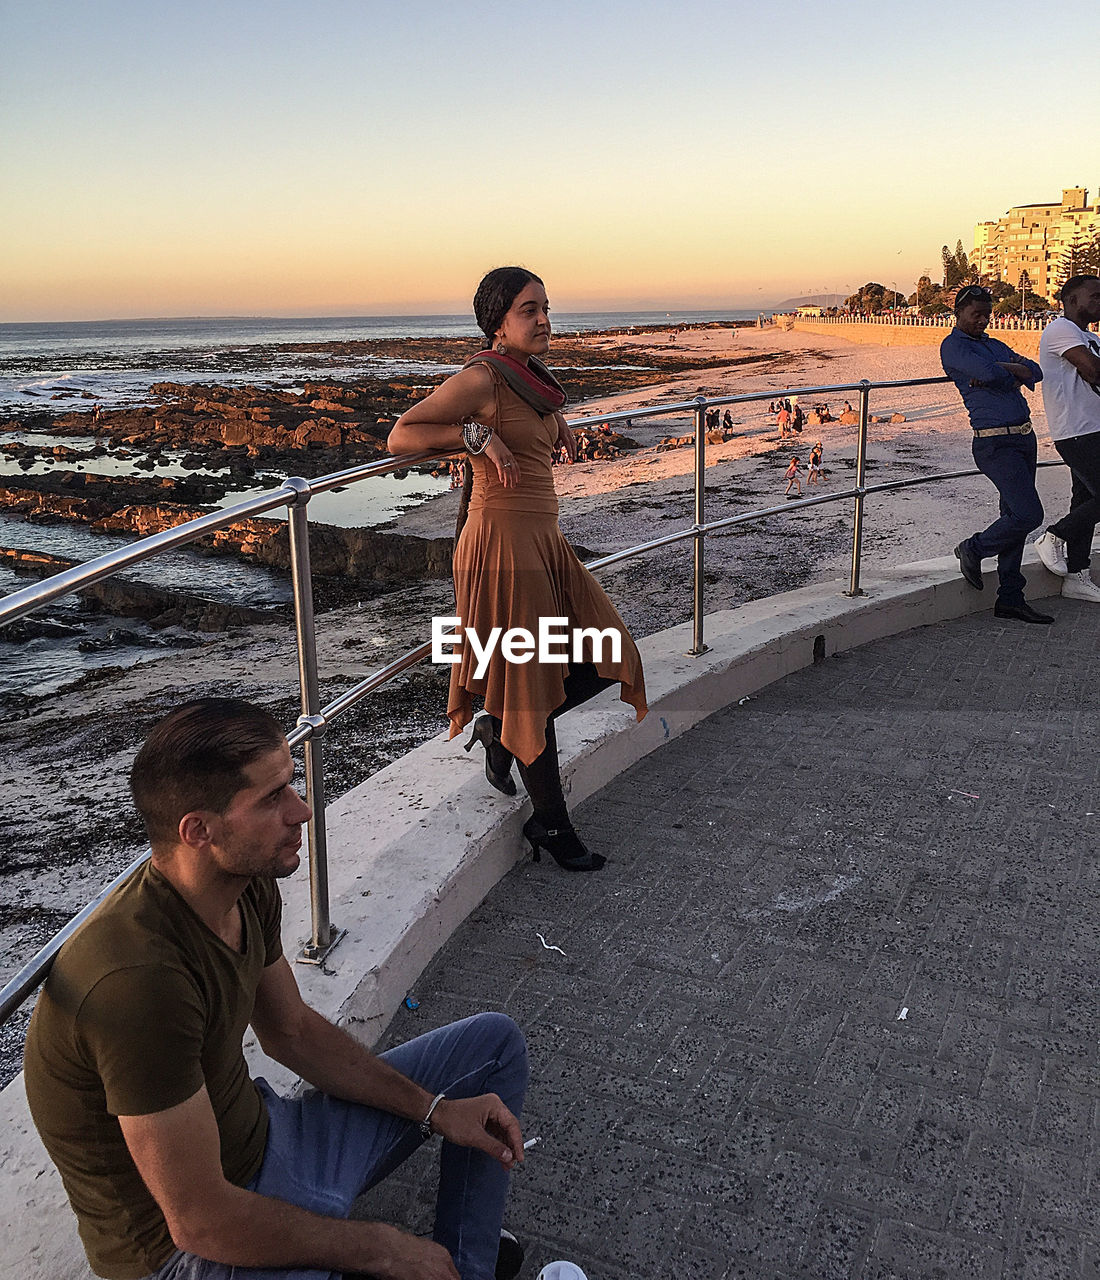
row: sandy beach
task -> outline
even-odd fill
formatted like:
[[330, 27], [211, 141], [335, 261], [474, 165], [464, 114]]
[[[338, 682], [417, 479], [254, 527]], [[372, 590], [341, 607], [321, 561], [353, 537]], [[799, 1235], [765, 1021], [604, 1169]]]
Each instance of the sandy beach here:
[[[167, 703], [216, 691], [237, 693], [268, 705], [289, 727], [297, 715], [297, 670], [292, 627], [282, 623], [222, 634], [204, 646], [123, 670], [107, 668], [71, 692], [45, 697], [9, 715], [0, 727], [0, 764], [8, 798], [6, 836], [0, 862], [0, 977], [7, 977], [136, 853], [142, 839], [126, 793], [126, 773], [134, 746]], [[936, 348], [857, 346], [837, 337], [745, 328], [685, 330], [677, 337], [680, 353], [736, 359], [736, 364], [680, 374], [669, 381], [571, 407], [574, 419], [709, 396], [940, 375]], [[610, 461], [559, 468], [562, 525], [570, 540], [596, 554], [633, 545], [692, 522], [693, 449], [655, 450], [661, 436], [687, 434], [691, 424], [686, 416], [634, 422], [626, 432], [643, 447]], [[821, 580], [846, 585], [850, 552], [851, 502], [780, 515], [707, 540], [706, 608], [724, 608]], [[856, 428], [833, 422], [781, 441], [766, 403], [733, 407], [736, 437], [708, 448], [707, 515], [710, 519], [783, 502], [783, 473], [793, 453], [805, 461], [815, 438], [824, 441], [825, 490], [849, 487], [855, 472]], [[428, 637], [431, 615], [451, 611], [450, 583], [427, 581], [321, 616], [318, 625], [324, 699]], [[445, 675], [425, 665], [348, 715], [325, 739], [329, 793], [335, 796], [444, 727]], [[987, 480], [978, 477], [867, 500], [864, 571], [941, 555], [994, 516], [997, 496]], [[878, 418], [903, 413], [906, 421], [872, 426], [868, 478], [873, 483], [971, 466], [969, 428], [953, 387], [941, 385], [872, 392], [871, 411]], [[632, 631], [641, 636], [685, 620], [691, 612], [690, 542], [685, 542], [606, 571], [601, 578]], [[437, 537], [453, 531], [458, 494], [449, 492], [408, 512], [388, 526], [396, 532]], [[1040, 472], [1039, 490], [1049, 513], [1068, 503], [1068, 477], [1061, 467]], [[9, 1020], [0, 1038], [0, 1079], [13, 1070], [25, 1017]], [[1031, 398], [1041, 460], [1055, 457], [1046, 435], [1040, 395]], [[624, 340], [644, 364], [645, 349], [668, 343], [667, 333], [639, 334]], [[838, 414], [846, 395], [807, 396], [805, 404], [825, 399]], [[594, 350], [624, 338], [584, 338]]]

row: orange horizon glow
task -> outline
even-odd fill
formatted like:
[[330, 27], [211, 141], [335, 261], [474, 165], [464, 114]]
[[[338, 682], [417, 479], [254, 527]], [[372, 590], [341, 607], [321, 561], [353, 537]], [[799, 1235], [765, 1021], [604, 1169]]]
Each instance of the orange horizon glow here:
[[[974, 224], [1016, 204], [1053, 198], [1079, 180], [1086, 138], [1069, 127], [1054, 134], [1028, 94], [998, 101], [997, 128], [1013, 138], [1013, 165], [980, 162], [960, 140], [963, 109], [941, 50], [943, 26], [959, 17], [943, 0], [904, 10], [860, 0], [828, 14], [806, 0], [772, 13], [700, 0], [684, 0], [676, 16], [642, 0], [593, 6], [562, 0], [551, 20], [490, 0], [480, 10], [495, 32], [492, 52], [458, 8], [432, 0], [407, 8], [320, 0], [308, 22], [289, 0], [267, 0], [262, 24], [249, 9], [202, 0], [170, 10], [126, 0], [43, 0], [42, 5], [10, 7], [0, 59], [0, 142], [7, 181], [0, 197], [0, 322], [154, 316], [464, 313], [480, 275], [495, 265], [518, 261], [540, 273], [558, 310], [749, 308], [804, 294], [849, 293], [870, 279], [909, 293], [925, 270], [937, 273], [941, 244], [972, 246]], [[1001, 0], [983, 35], [983, 59], [1017, 57], [1013, 25], [1002, 20], [1018, 0]], [[1073, 53], [1028, 49], [1031, 82], [1058, 83]], [[1060, 16], [1091, 15], [1083, 0], [1066, 0]], [[532, 78], [535, 47], [548, 70]]]

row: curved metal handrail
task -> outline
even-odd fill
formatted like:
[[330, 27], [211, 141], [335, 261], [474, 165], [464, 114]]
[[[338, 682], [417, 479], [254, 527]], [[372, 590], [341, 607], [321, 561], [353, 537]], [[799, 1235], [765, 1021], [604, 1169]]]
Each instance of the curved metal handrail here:
[[[702, 652], [702, 548], [705, 537], [757, 520], [828, 503], [851, 500], [856, 503], [851, 594], [858, 594], [862, 504], [866, 496], [981, 474], [976, 467], [869, 485], [864, 484], [870, 390], [949, 383], [946, 376], [873, 382], [866, 381], [714, 397], [613, 412], [569, 420], [573, 428], [690, 413], [695, 418], [696, 479], [696, 520], [689, 526], [587, 562], [590, 570], [605, 568], [690, 538], [695, 544], [695, 652]], [[721, 406], [849, 391], [860, 395], [860, 415], [856, 486], [709, 521], [703, 519], [706, 411]], [[431, 654], [431, 643], [416, 646], [360, 681], [322, 708], [316, 696], [316, 655], [312, 643], [312, 600], [308, 585], [308, 542], [295, 554], [295, 529], [308, 539], [305, 524], [306, 506], [313, 495], [454, 454], [440, 450], [362, 464], [309, 481], [293, 476], [277, 488], [219, 512], [209, 513], [0, 599], [0, 625], [21, 617], [47, 602], [163, 552], [187, 544], [215, 530], [285, 504], [290, 521], [304, 710], [287, 737], [290, 747], [314, 748], [329, 725], [361, 700]], [[123, 880], [150, 856], [147, 850], [80, 911], [0, 991], [0, 1024], [12, 1013], [45, 977], [61, 945]], [[327, 867], [317, 868], [311, 839], [311, 886], [314, 891], [314, 940], [301, 959], [322, 957], [333, 944], [327, 913]], [[318, 939], [317, 906], [322, 905], [329, 938]], [[319, 872], [326, 885], [318, 903], [314, 878]], [[307, 758], [307, 780], [321, 768], [318, 759], [312, 772]], [[1061, 461], [1047, 461], [1038, 466], [1061, 466]], [[311, 682], [313, 698], [306, 698], [306, 684]], [[323, 814], [323, 789], [316, 784]], [[311, 642], [302, 646], [303, 627]]]

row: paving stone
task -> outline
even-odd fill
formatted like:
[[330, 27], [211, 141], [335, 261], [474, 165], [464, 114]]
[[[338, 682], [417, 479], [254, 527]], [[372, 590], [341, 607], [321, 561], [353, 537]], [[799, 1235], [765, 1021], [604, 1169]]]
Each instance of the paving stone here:
[[871, 1215], [858, 1213], [837, 1205], [825, 1204], [817, 1210], [807, 1232], [796, 1275], [809, 1280], [844, 1280], [858, 1274], [863, 1260], [869, 1251], [873, 1236], [874, 1220]]
[[957, 1232], [989, 1240], [1002, 1241], [1007, 1249], [1013, 1237], [1020, 1208], [1021, 1178], [1007, 1171], [996, 1169], [967, 1169], [961, 1174], [950, 1214], [950, 1224]]
[[887, 1221], [881, 1224], [872, 1247], [872, 1257], [883, 1260], [906, 1276], [908, 1280], [937, 1280], [942, 1276], [968, 1276], [983, 1280], [993, 1280], [1001, 1275], [1004, 1253], [999, 1249], [943, 1231], [933, 1231], [902, 1221]]
[[1021, 1225], [1015, 1246], [1007, 1257], [1003, 1274], [1006, 1280], [1075, 1280], [1081, 1273], [1081, 1242], [1074, 1232], [1029, 1221]]
[[[1097, 1048], [1095, 982], [1100, 960], [1100, 691], [1089, 668], [1100, 639], [1100, 612], [1054, 598], [1052, 629], [1003, 626], [986, 613], [909, 632], [814, 665], [715, 715], [635, 765], [575, 812], [587, 839], [612, 859], [600, 876], [565, 876], [549, 862], [519, 865], [470, 917], [416, 985], [419, 1013], [400, 1011], [387, 1034], [395, 1042], [480, 1008], [506, 1007], [528, 1032], [533, 1075], [524, 1128], [544, 1139], [513, 1183], [508, 1222], [531, 1242], [523, 1280], [554, 1256], [574, 1259], [595, 1280], [883, 1280], [1100, 1279], [1100, 1052]], [[394, 1221], [430, 1219], [432, 1160], [405, 1167], [381, 1203]], [[545, 953], [536, 929], [568, 953]]]

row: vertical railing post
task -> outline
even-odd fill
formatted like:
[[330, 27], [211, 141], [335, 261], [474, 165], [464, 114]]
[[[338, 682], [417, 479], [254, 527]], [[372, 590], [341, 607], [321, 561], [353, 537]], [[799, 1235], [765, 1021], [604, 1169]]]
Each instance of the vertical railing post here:
[[309, 481], [294, 476], [285, 482], [288, 487], [298, 490], [298, 498], [288, 505], [289, 544], [302, 712], [297, 723], [309, 726], [313, 731], [303, 744], [306, 799], [312, 810], [306, 833], [309, 864], [311, 908], [311, 938], [296, 958], [301, 962], [320, 963], [337, 940], [329, 915], [329, 894], [323, 765], [321, 737], [325, 725], [321, 720], [315, 625], [311, 575], [307, 505], [311, 496]]
[[854, 511], [850, 585], [846, 595], [854, 597], [864, 594], [860, 586], [860, 575], [863, 527], [864, 494], [868, 436], [870, 382], [865, 379], [860, 382], [860, 416], [857, 452], [856, 485], [857, 492]]
[[700, 396], [696, 398], [695, 419], [695, 506], [694, 521], [695, 529], [693, 555], [693, 642], [688, 654], [698, 656], [706, 652], [708, 647], [704, 641], [704, 543], [705, 535], [702, 531], [705, 521], [706, 398]]

